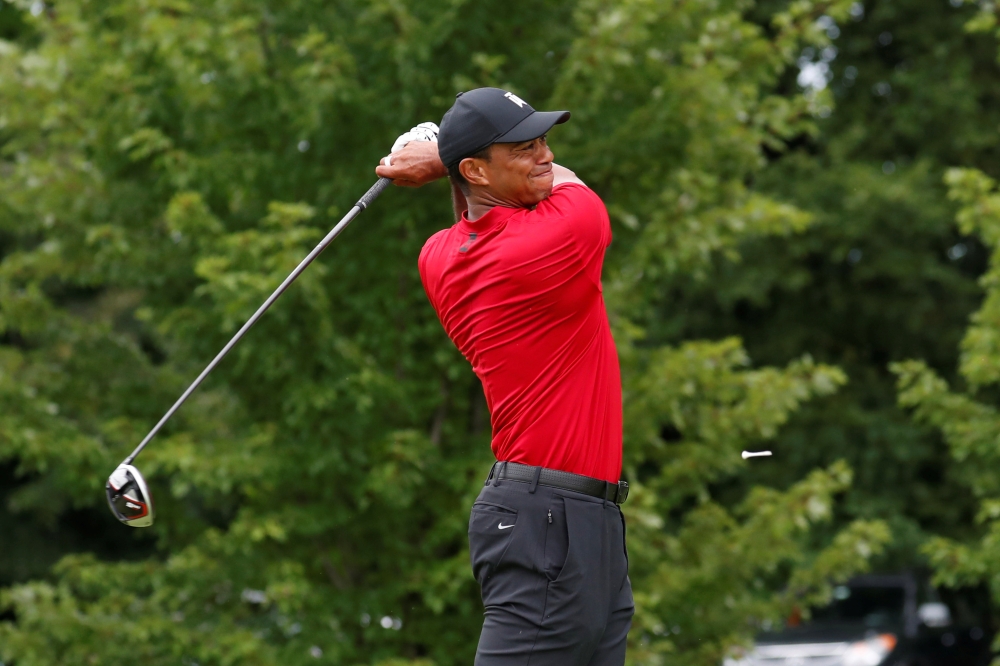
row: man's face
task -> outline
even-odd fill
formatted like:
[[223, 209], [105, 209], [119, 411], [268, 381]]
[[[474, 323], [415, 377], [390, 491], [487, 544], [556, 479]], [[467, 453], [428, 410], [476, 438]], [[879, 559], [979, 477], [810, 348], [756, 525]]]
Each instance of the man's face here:
[[532, 207], [551, 195], [553, 184], [552, 164], [554, 156], [547, 144], [546, 135], [521, 143], [498, 143], [491, 146], [490, 160], [468, 159], [472, 167], [467, 174], [463, 171], [471, 185], [485, 190], [484, 194], [500, 203], [517, 207]]

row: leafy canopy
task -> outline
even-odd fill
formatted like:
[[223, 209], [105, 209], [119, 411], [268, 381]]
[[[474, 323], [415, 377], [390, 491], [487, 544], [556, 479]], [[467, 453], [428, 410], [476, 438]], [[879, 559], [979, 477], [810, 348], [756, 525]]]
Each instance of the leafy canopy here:
[[[736, 501], [719, 501], [714, 489], [748, 473], [738, 452], [772, 439], [805, 402], [836, 392], [845, 374], [802, 353], [777, 366], [755, 368], [736, 337], [666, 341], [655, 334], [661, 297], [754, 239], [794, 237], [810, 228], [814, 216], [752, 186], [766, 165], [765, 151], [782, 151], [792, 138], [812, 134], [830, 95], [781, 91], [781, 81], [803, 44], [828, 45], [822, 17], [845, 20], [850, 3], [801, 0], [757, 24], [747, 2], [671, 3], [637, 0], [462, 2], [296, 2], [67, 0], [56, 5], [19, 5], [26, 35], [0, 44], [0, 452], [23, 479], [8, 502], [16, 511], [54, 521], [74, 510], [100, 511], [105, 477], [261, 301], [373, 180], [372, 168], [398, 131], [443, 113], [459, 89], [499, 84], [543, 105], [572, 108], [575, 120], [552, 135], [555, 151], [606, 199], [617, 237], [606, 263], [607, 300], [623, 366], [626, 475], [634, 487], [626, 512], [637, 610], [630, 652], [634, 664], [710, 664], [791, 609], [825, 600], [829, 584], [864, 568], [890, 537], [883, 522], [862, 520], [833, 525], [835, 499], [852, 481], [849, 467], [833, 462], [780, 489], [755, 488]], [[0, 598], [16, 619], [0, 626], [0, 655], [21, 665], [137, 662], [151, 664], [469, 663], [482, 613], [465, 545], [466, 513], [491, 462], [487, 416], [479, 384], [442, 331], [422, 292], [414, 262], [423, 240], [450, 220], [447, 187], [442, 184], [414, 192], [390, 191], [300, 279], [206, 383], [139, 460], [159, 503], [159, 523], [148, 533], [101, 525], [133, 559], [70, 554], [46, 577], [10, 587]], [[818, 527], [833, 533], [817, 546]]]

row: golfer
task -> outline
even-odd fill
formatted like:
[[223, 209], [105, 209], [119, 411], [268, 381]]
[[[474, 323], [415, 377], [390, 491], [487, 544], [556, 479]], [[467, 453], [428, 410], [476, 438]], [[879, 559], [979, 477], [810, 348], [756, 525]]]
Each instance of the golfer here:
[[609, 218], [601, 199], [569, 170], [554, 164], [545, 133], [569, 119], [569, 112], [538, 112], [512, 92], [484, 87], [460, 94], [438, 127], [426, 122], [403, 135], [375, 172], [401, 185], [418, 186], [447, 175], [451, 180], [456, 224], [430, 237], [419, 256], [419, 269], [425, 290], [448, 335], [471, 364], [482, 383], [492, 422], [492, 448], [497, 460], [470, 513], [469, 540], [472, 568], [481, 587], [485, 618], [475, 660], [476, 666], [622, 666], [634, 605], [627, 569], [624, 520], [619, 506], [627, 494], [627, 484], [620, 482], [622, 451], [621, 373], [602, 295], [601, 276], [604, 253], [611, 240]]

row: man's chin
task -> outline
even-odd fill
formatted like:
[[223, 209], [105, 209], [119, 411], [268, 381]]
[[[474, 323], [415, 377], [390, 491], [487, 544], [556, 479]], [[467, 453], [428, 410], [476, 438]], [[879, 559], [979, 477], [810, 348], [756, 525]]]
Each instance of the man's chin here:
[[521, 206], [528, 208], [532, 208], [536, 205], [550, 196], [553, 189], [553, 178], [544, 179], [540, 178], [530, 183], [531, 187], [522, 191], [522, 197]]
[[554, 178], [549, 177], [545, 183], [545, 181], [538, 183], [539, 187], [536, 191], [538, 195], [538, 202], [542, 201], [550, 196], [553, 190], [554, 184]]
[[542, 201], [550, 197], [553, 188], [551, 186], [546, 189], [536, 191], [533, 203], [528, 207], [533, 207]]

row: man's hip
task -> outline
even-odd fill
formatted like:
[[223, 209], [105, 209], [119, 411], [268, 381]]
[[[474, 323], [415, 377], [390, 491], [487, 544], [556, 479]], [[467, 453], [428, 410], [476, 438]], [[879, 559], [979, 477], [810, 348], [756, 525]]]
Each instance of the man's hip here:
[[625, 499], [616, 492], [610, 500], [537, 482], [538, 468], [531, 468], [531, 480], [515, 480], [523, 475], [503, 474], [501, 462], [494, 470], [472, 508], [469, 526], [470, 555], [474, 574], [480, 583], [486, 614], [476, 659], [477, 666], [494, 666], [512, 664], [601, 666], [624, 663], [625, 638], [633, 615], [633, 601], [628, 577], [624, 519], [614, 499]]

